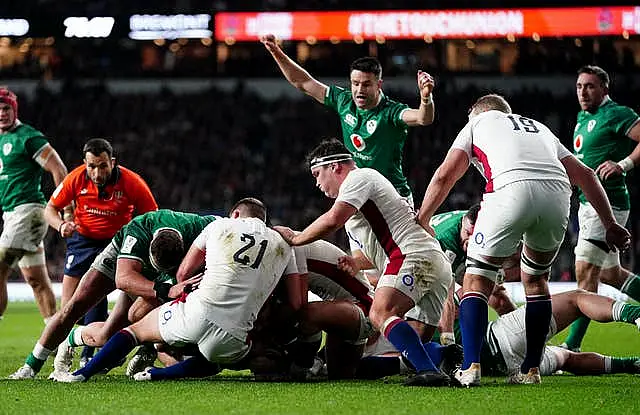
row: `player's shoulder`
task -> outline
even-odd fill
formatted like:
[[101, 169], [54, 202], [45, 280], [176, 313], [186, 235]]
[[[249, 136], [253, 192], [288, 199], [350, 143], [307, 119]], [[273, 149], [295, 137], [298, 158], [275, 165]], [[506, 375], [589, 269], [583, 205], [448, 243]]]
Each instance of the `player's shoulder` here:
[[392, 98], [385, 94], [383, 94], [383, 97], [381, 103], [381, 109], [392, 109], [400, 106], [403, 107], [407, 107], [407, 104], [405, 104], [393, 98]]
[[14, 132], [18, 135], [24, 138], [41, 137], [45, 138], [43, 133], [32, 126], [31, 125], [20, 122], [20, 124], [15, 128]]
[[628, 106], [620, 104], [610, 99], [609, 101], [601, 107], [602, 113], [609, 116], [614, 117], [622, 117], [633, 116], [637, 117], [637, 112]]
[[82, 179], [87, 178], [85, 165], [80, 165], [75, 168], [69, 173], [68, 174], [68, 178], [75, 181], [79, 179]]

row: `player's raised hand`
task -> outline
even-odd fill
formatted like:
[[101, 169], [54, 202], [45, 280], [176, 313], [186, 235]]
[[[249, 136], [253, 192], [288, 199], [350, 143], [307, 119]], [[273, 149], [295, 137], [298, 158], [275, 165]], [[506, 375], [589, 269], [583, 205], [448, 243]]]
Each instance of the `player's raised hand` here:
[[624, 170], [619, 164], [614, 162], [609, 159], [598, 166], [595, 170], [596, 175], [602, 179], [600, 180], [606, 180], [623, 174]]
[[619, 250], [622, 252], [626, 251], [630, 247], [631, 241], [631, 237], [629, 231], [625, 228], [619, 224], [614, 222], [613, 224], [609, 226], [606, 230], [606, 241], [610, 248]]
[[275, 35], [271, 34], [267, 34], [260, 37], [260, 42], [264, 44], [265, 48], [270, 52], [272, 53], [277, 49], [279, 48]]
[[417, 75], [417, 83], [420, 91], [421, 99], [423, 100], [427, 100], [429, 96], [432, 92], [435, 86], [435, 81], [431, 75], [421, 70], [418, 70]]
[[279, 233], [286, 242], [290, 245], [294, 245], [295, 232], [291, 229], [289, 227], [281, 226], [274, 226], [273, 229]]

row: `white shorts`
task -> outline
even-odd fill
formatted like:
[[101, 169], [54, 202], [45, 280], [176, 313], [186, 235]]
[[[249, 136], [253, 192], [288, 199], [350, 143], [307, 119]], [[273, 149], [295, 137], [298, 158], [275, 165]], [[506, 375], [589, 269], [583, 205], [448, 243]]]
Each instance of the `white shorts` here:
[[48, 226], [44, 218], [44, 208], [41, 204], [32, 203], [18, 206], [12, 212], [4, 212], [2, 216], [4, 222], [2, 234], [0, 236], [0, 247], [18, 249], [28, 252], [36, 252], [39, 248], [43, 248], [43, 240], [47, 230]]
[[[578, 241], [574, 251], [577, 261], [583, 261], [600, 267], [606, 269], [620, 265], [619, 252], [615, 251], [607, 252], [587, 240], [605, 241], [605, 230], [597, 213], [590, 203], [580, 203], [578, 211], [578, 216], [579, 228]], [[629, 210], [618, 210], [614, 209], [613, 211], [616, 221], [623, 226], [627, 223], [629, 216]]]
[[517, 251], [521, 239], [529, 247], [537, 251], [546, 252], [556, 251], [562, 243], [568, 223], [571, 189], [569, 185], [560, 181], [535, 181], [529, 180], [511, 183], [492, 193], [485, 193], [471, 239], [469, 239], [468, 256], [475, 259], [483, 259], [478, 256], [509, 257]]
[[388, 354], [399, 354], [398, 350], [382, 335], [379, 335], [375, 342], [366, 345], [363, 352], [362, 358], [373, 356], [382, 356]]
[[[525, 305], [515, 310], [500, 317], [494, 322], [490, 323], [489, 329], [493, 334], [497, 342], [509, 373], [514, 373], [518, 371], [526, 355], [526, 335], [525, 312]], [[555, 372], [558, 364], [558, 360], [552, 346], [547, 346], [544, 350], [540, 366], [539, 368], [542, 375], [548, 375]], [[551, 339], [556, 334], [557, 328], [555, 320], [552, 315], [547, 340]]]
[[100, 272], [110, 279], [115, 281], [117, 258], [119, 250], [111, 241], [107, 246], [100, 254], [98, 254], [91, 265], [91, 268], [93, 268]]
[[164, 342], [170, 345], [181, 346], [188, 344], [197, 344], [200, 351], [209, 362], [229, 364], [237, 362], [247, 355], [250, 349], [250, 343], [236, 338], [210, 321], [203, 317], [207, 314], [206, 305], [192, 297], [187, 297], [187, 302], [172, 302], [163, 304], [159, 309], [158, 324], [160, 334]]
[[397, 275], [382, 275], [378, 282], [377, 288], [384, 287], [390, 287], [395, 288], [411, 298], [415, 304], [416, 313], [422, 316], [418, 320], [433, 326], [438, 326], [444, 303], [447, 297], [448, 288], [453, 280], [452, 276], [451, 265], [442, 252], [438, 251], [425, 251], [425, 255], [420, 257], [412, 256], [406, 257]]

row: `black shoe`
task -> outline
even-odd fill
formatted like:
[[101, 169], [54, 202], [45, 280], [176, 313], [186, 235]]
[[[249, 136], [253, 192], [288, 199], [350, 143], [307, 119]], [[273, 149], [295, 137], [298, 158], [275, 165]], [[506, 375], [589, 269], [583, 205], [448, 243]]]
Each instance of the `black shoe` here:
[[413, 376], [408, 378], [404, 383], [405, 386], [430, 386], [434, 387], [441, 386], [448, 386], [450, 383], [450, 377], [443, 373], [436, 371], [426, 370], [428, 371], [423, 371]]
[[461, 345], [455, 344], [450, 344], [443, 347], [442, 350], [442, 358], [441, 362], [439, 366], [440, 371], [450, 376], [462, 365], [463, 359], [463, 349]]

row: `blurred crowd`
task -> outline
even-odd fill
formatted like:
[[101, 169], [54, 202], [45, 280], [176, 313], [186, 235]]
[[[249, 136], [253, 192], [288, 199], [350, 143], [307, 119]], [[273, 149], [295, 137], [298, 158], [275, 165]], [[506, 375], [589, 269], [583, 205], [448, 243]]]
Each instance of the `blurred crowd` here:
[[[304, 162], [305, 155], [321, 138], [339, 135], [340, 128], [337, 115], [304, 95], [295, 99], [283, 97], [269, 102], [239, 82], [235, 90], [225, 92], [217, 89], [204, 90], [195, 94], [175, 95], [168, 89], [156, 94], [113, 94], [103, 87], [81, 88], [68, 83], [58, 94], [40, 88], [32, 99], [20, 97], [20, 119], [37, 127], [48, 136], [70, 170], [82, 163], [81, 145], [90, 137], [105, 137], [113, 143], [119, 163], [139, 173], [149, 184], [161, 207], [194, 212], [223, 214], [239, 197], [254, 196], [264, 199], [269, 207], [271, 222], [298, 228], [306, 226], [332, 203], [317, 190]], [[459, 91], [443, 78], [436, 92], [437, 119], [432, 126], [411, 129], [405, 151], [404, 166], [418, 207], [429, 179], [441, 161], [458, 131], [466, 123], [467, 107], [486, 90], [473, 86]], [[529, 116], [547, 124], [570, 149], [577, 107], [574, 93], [558, 96], [535, 89], [524, 89], [517, 93], [507, 94], [514, 111]], [[471, 168], [443, 205], [442, 210], [464, 209], [479, 201], [484, 185], [480, 175]], [[576, 228], [575, 219], [570, 226], [564, 246], [553, 271], [553, 279], [571, 279]], [[51, 274], [56, 279], [62, 275], [64, 242], [51, 230], [47, 239], [47, 252]], [[632, 195], [632, 218], [630, 226], [634, 235], [640, 235], [640, 216], [637, 201], [640, 188], [632, 173], [630, 180]], [[625, 83], [614, 90], [612, 96], [619, 102], [633, 106], [639, 88]], [[413, 106], [417, 105], [418, 97], [389, 89], [388, 96]], [[48, 177], [44, 187], [47, 197], [52, 193], [52, 184]], [[335, 240], [344, 246], [346, 241], [339, 231]], [[637, 238], [635, 251], [640, 251]]]

